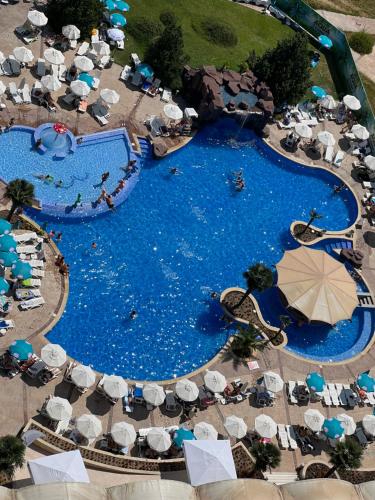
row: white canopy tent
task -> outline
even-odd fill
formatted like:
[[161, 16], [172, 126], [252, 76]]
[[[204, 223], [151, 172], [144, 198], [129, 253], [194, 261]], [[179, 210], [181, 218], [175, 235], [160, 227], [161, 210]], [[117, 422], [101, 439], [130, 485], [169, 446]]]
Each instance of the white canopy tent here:
[[61, 482], [68, 483], [76, 482], [81, 483], [88, 483], [90, 482], [88, 474], [79, 450], [73, 450], [75, 451], [64, 452], [42, 457], [28, 462], [28, 464], [34, 484], [41, 484]]
[[236, 471], [229, 440], [190, 440], [184, 442], [184, 451], [187, 471], [191, 486], [197, 486], [214, 482], [235, 479], [237, 479]]

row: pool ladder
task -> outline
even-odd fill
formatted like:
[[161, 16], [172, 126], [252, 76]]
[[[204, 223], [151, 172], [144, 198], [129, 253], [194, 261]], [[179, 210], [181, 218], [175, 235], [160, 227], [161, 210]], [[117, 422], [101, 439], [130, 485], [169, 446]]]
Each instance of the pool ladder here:
[[374, 300], [371, 294], [367, 292], [358, 292], [357, 295], [359, 303], [359, 307], [374, 308], [375, 308], [375, 305]]

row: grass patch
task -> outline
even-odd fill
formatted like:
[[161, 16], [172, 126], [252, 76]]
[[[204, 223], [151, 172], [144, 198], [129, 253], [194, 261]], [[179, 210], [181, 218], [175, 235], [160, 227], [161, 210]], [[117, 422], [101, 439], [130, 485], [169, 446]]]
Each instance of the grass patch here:
[[194, 22], [192, 26], [196, 33], [204, 38], [208, 41], [216, 45], [224, 47], [233, 47], [237, 45], [238, 41], [236, 33], [232, 26], [219, 20], [206, 17], [198, 24]]
[[373, 111], [375, 110], [375, 84], [372, 80], [368, 79], [365, 75], [361, 73], [360, 75], [368, 97], [368, 99], [372, 107]]
[[320, 9], [350, 15], [367, 17], [371, 18], [375, 18], [375, 4], [374, 0], [306, 0], [306, 4], [307, 3], [316, 10]]

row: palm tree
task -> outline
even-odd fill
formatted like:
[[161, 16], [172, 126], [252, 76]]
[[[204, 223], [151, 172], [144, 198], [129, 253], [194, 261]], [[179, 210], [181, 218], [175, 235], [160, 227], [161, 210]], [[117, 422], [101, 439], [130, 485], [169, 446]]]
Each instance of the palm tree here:
[[329, 450], [328, 452], [330, 456], [330, 462], [332, 466], [326, 474], [325, 477], [330, 477], [336, 470], [355, 469], [359, 468], [361, 465], [363, 453], [363, 449], [354, 439], [350, 438], [346, 438], [344, 442], [339, 442], [335, 448]]
[[262, 352], [268, 345], [268, 341], [259, 338], [260, 334], [258, 330], [251, 324], [246, 328], [239, 325], [234, 339], [231, 344], [230, 348], [233, 353], [240, 358], [247, 358], [251, 356], [253, 352], [258, 351]]
[[273, 285], [273, 275], [271, 270], [262, 263], [257, 263], [250, 267], [247, 271], [242, 274], [245, 279], [247, 284], [247, 289], [245, 293], [242, 297], [240, 301], [236, 305], [232, 307], [232, 311], [233, 310], [241, 306], [245, 300], [252, 292], [256, 290], [262, 292]]
[[16, 469], [22, 467], [24, 463], [25, 446], [21, 439], [15, 436], [7, 435], [0, 438], [0, 472], [4, 473], [11, 480], [14, 476]]
[[34, 185], [23, 179], [16, 179], [9, 182], [6, 188], [5, 196], [12, 201], [12, 205], [8, 215], [8, 221], [10, 221], [16, 209], [23, 206], [31, 206], [34, 196]]
[[299, 234], [299, 235], [303, 235], [307, 230], [310, 226], [315, 220], [323, 218], [323, 215], [320, 215], [315, 209], [311, 209], [310, 212], [310, 218], [307, 224], [304, 228]]
[[271, 469], [279, 466], [281, 461], [281, 453], [278, 447], [271, 443], [266, 443], [256, 442], [250, 449], [250, 451], [255, 460], [255, 470], [258, 471], [264, 472], [268, 469], [272, 470]]
[[280, 322], [280, 326], [278, 332], [273, 336], [270, 339], [271, 342], [280, 335], [283, 330], [289, 326], [292, 322], [291, 318], [287, 315], [280, 315], [279, 318]]

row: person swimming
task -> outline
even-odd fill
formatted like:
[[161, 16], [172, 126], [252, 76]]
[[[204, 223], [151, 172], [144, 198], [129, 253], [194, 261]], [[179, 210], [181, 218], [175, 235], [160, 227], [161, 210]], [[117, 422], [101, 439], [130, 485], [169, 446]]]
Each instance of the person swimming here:
[[81, 203], [81, 199], [82, 199], [81, 193], [78, 193], [77, 197], [75, 201], [72, 206], [72, 208], [77, 208], [78, 204]]
[[170, 168], [169, 172], [171, 173], [169, 174], [176, 175], [177, 175], [181, 173], [178, 169], [177, 167], [173, 167], [171, 168]]
[[58, 188], [62, 188], [63, 186], [63, 182], [62, 180], [58, 180], [55, 184], [55, 187]]
[[54, 177], [49, 174], [45, 175], [43, 174], [42, 174], [35, 175], [36, 178], [48, 184], [50, 184], [54, 181]]

